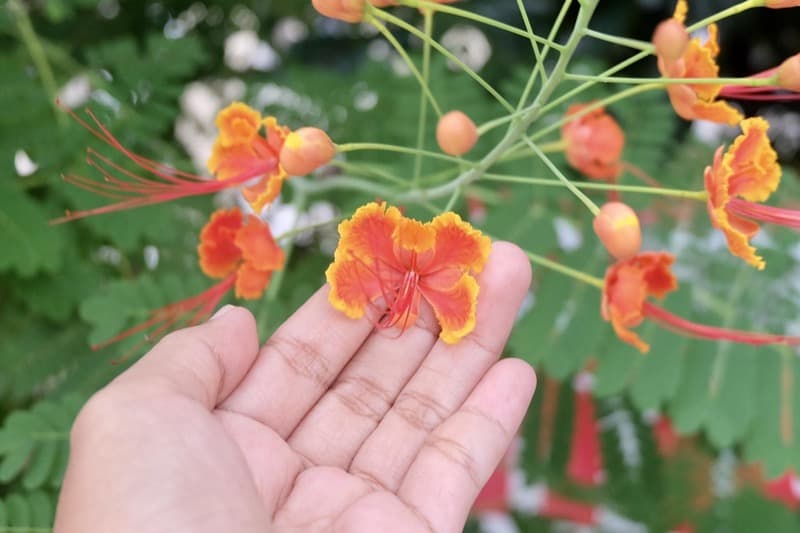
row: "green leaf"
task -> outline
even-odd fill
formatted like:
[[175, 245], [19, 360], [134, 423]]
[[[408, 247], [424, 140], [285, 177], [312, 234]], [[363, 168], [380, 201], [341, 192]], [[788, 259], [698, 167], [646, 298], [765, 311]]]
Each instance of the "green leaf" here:
[[62, 240], [58, 230], [47, 226], [47, 216], [38, 205], [23, 193], [9, 180], [0, 180], [0, 248], [3, 252], [0, 256], [0, 271], [13, 271], [24, 277], [29, 277], [41, 271], [54, 272], [60, 267]]

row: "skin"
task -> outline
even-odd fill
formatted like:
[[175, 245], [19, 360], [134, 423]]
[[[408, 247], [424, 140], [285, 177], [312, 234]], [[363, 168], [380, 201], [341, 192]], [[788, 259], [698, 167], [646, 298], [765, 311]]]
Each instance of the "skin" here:
[[259, 350], [255, 321], [247, 310], [227, 305], [205, 324], [169, 334], [138, 362], [90, 399], [75, 421], [71, 436], [71, 454], [57, 510], [56, 533], [131, 532], [263, 532], [306, 531], [461, 532], [473, 501], [507, 449], [526, 412], [537, 381], [530, 365], [513, 357], [497, 361], [530, 283], [530, 264], [517, 246], [496, 242], [484, 271], [478, 277], [481, 288], [475, 330], [455, 346], [437, 341], [438, 331], [431, 309], [423, 309], [419, 321], [404, 332], [372, 329], [378, 313], [355, 321], [334, 310], [327, 301], [328, 286], [321, 287]]

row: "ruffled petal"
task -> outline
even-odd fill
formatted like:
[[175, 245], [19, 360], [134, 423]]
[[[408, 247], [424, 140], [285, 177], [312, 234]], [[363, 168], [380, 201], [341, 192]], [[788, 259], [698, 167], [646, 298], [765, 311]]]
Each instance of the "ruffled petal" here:
[[242, 195], [255, 212], [260, 212], [264, 207], [272, 202], [280, 194], [283, 183], [287, 176], [280, 167], [278, 170], [264, 177], [256, 183], [241, 189]]
[[234, 102], [218, 113], [215, 123], [219, 131], [218, 141], [224, 147], [230, 147], [239, 144], [249, 144], [257, 135], [262, 120], [260, 113], [245, 104], [238, 102]]
[[248, 215], [246, 224], [236, 233], [235, 244], [241, 250], [243, 259], [255, 269], [266, 271], [273, 271], [283, 268], [285, 259], [284, 252], [274, 239], [268, 225], [262, 220], [254, 215]]
[[257, 299], [261, 297], [264, 291], [269, 284], [272, 274], [272, 270], [259, 270], [249, 263], [244, 263], [238, 270], [235, 285], [235, 294], [237, 298], [248, 299]]
[[363, 316], [367, 305], [384, 294], [379, 280], [357, 259], [351, 259], [339, 258], [334, 261], [326, 271], [326, 279], [330, 286], [329, 300], [334, 308], [344, 313], [351, 318], [357, 319]]
[[715, 209], [712, 217], [718, 227], [725, 235], [729, 250], [734, 255], [741, 258], [759, 270], [765, 269], [765, 262], [762, 257], [758, 256], [754, 247], [750, 245], [749, 239], [752, 234], [752, 228], [745, 228], [749, 233], [744, 233], [731, 224], [728, 212], [724, 209]]
[[730, 170], [729, 192], [730, 196], [739, 196], [751, 202], [760, 202], [765, 200], [777, 189], [780, 182], [781, 172], [776, 151], [772, 147], [766, 133], [770, 123], [760, 117], [753, 117], [742, 121], [741, 126], [743, 133], [736, 138], [723, 159], [723, 164], [728, 166]]
[[394, 241], [393, 237], [402, 217], [400, 211], [395, 207], [387, 207], [386, 203], [371, 202], [361, 207], [356, 211], [351, 219], [339, 223], [340, 240], [335, 253], [336, 258], [342, 257], [349, 260], [350, 253], [370, 265], [376, 264], [382, 267], [394, 266], [396, 262], [394, 255]]
[[623, 321], [619, 320], [612, 316], [611, 321], [612, 326], [618, 338], [624, 342], [632, 345], [642, 353], [646, 353], [649, 352], [650, 347], [648, 343], [644, 342], [639, 335], [626, 327]]
[[209, 221], [200, 232], [200, 243], [198, 247], [199, 262], [202, 270], [207, 276], [214, 278], [222, 278], [233, 272], [242, 257], [242, 252], [235, 243], [236, 234], [242, 228], [243, 218], [241, 211], [235, 208], [230, 210], [219, 210], [213, 213]]
[[436, 234], [435, 252], [431, 260], [425, 267], [424, 275], [451, 268], [478, 273], [482, 270], [489, 256], [491, 249], [491, 241], [478, 230], [474, 229], [470, 224], [462, 220], [458, 213], [448, 212], [435, 217], [430, 223]]
[[422, 295], [432, 307], [436, 317], [441, 327], [440, 337], [445, 343], [454, 344], [460, 340], [474, 329], [476, 321], [476, 311], [479, 286], [475, 278], [468, 274], [464, 274], [456, 284], [447, 290], [440, 290], [427, 286], [421, 282], [419, 288]]
[[706, 120], [717, 123], [726, 124], [733, 126], [739, 123], [744, 117], [738, 110], [726, 102], [721, 100], [712, 102], [707, 102], [698, 100], [692, 104], [693, 119], [697, 119]]

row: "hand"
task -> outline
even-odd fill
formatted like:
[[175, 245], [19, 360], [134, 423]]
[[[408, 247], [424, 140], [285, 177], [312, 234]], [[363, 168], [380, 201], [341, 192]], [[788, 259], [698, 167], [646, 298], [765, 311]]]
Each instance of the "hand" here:
[[481, 275], [476, 330], [454, 346], [437, 342], [436, 322], [430, 309], [423, 309], [420, 320], [401, 335], [396, 331], [373, 331], [371, 319], [351, 320], [329, 306], [325, 286], [279, 328], [259, 353], [255, 321], [245, 309], [226, 306], [205, 324], [169, 334], [139, 361], [91, 399], [79, 415], [72, 430], [70, 459], [58, 507], [55, 528], [56, 533], [333, 531], [352, 532], [460, 532], [475, 497], [507, 449], [527, 409], [536, 384], [532, 367], [517, 358], [497, 361], [531, 279], [528, 261], [516, 246], [497, 242]]

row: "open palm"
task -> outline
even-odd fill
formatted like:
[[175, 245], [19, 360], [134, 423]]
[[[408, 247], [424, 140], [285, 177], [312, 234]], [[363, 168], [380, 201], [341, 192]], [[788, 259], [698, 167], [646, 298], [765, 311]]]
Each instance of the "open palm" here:
[[87, 404], [73, 427], [71, 457], [58, 508], [56, 532], [132, 531], [197, 532], [329, 531], [436, 532], [460, 531], [474, 499], [506, 450], [523, 417], [536, 384], [530, 366], [515, 359], [498, 360], [531, 276], [524, 255], [514, 246], [498, 242], [480, 279], [477, 329], [455, 346], [441, 343], [431, 310], [423, 309], [419, 322], [404, 332], [373, 330], [371, 319], [351, 320], [330, 308], [325, 286], [288, 320], [259, 351], [254, 321], [247, 311], [229, 306], [204, 325], [171, 334]]

